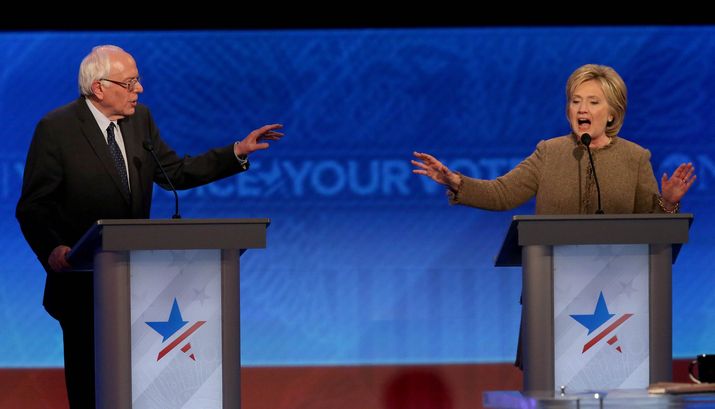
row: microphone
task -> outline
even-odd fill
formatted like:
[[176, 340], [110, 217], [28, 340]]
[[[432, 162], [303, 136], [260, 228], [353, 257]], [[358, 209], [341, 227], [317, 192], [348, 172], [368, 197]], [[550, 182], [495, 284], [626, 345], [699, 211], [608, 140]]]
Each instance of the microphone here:
[[601, 207], [601, 197], [600, 188], [596, 174], [594, 163], [592, 157], [591, 151], [589, 146], [592, 139], [588, 133], [584, 133], [581, 137], [581, 142], [585, 147], [587, 151], [597, 190], [598, 207], [595, 213], [598, 214], [605, 214]]
[[175, 198], [175, 212], [172, 218], [175, 219], [180, 219], [181, 217], [179, 210], [179, 201], [178, 194], [166, 172], [155, 153], [153, 143], [149, 140], [145, 140], [143, 143], [143, 148], [150, 152], [154, 160], [160, 169], [173, 193]]

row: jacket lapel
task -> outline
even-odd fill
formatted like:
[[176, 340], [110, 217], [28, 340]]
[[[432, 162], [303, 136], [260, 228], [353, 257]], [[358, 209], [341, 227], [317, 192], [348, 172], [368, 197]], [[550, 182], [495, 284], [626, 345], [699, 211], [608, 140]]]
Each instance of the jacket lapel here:
[[131, 201], [134, 205], [138, 205], [142, 202], [141, 198], [142, 190], [140, 173], [142, 165], [143, 149], [141, 141], [137, 136], [132, 125], [132, 117], [119, 120], [120, 131], [121, 130], [127, 157], [128, 170], [131, 189]]

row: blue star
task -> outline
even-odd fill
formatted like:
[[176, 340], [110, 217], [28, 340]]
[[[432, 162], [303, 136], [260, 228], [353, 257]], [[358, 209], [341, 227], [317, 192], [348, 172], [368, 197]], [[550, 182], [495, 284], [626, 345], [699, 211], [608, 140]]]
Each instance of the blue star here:
[[169, 337], [175, 333], [189, 321], [183, 321], [176, 298], [175, 297], [168, 321], [150, 322], [146, 322], [150, 327], [163, 336], [162, 342], [166, 341]]
[[608, 320], [615, 315], [608, 312], [607, 306], [602, 292], [601, 291], [594, 313], [592, 314], [575, 314], [570, 316], [588, 329], [588, 334], [590, 334]]

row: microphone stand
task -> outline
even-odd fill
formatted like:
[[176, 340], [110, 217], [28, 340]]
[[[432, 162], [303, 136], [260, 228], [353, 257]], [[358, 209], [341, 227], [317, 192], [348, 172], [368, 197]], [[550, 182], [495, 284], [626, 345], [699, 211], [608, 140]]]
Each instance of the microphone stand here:
[[597, 177], [593, 160], [589, 145], [591, 141], [591, 137], [588, 133], [584, 133], [581, 137], [581, 142], [585, 147], [588, 154], [589, 159], [591, 168], [596, 186], [597, 192], [597, 199], [598, 207], [595, 213], [598, 214], [604, 214], [601, 205], [601, 196], [599, 183]]
[[153, 144], [149, 141], [145, 141], [143, 145], [145, 149], [149, 151], [157, 164], [166, 180], [174, 195], [175, 199], [175, 212], [171, 219], [181, 219], [181, 216], [179, 212], [179, 201], [178, 194], [171, 181], [171, 180], [166, 173], [164, 168], [155, 153], [153, 148]]

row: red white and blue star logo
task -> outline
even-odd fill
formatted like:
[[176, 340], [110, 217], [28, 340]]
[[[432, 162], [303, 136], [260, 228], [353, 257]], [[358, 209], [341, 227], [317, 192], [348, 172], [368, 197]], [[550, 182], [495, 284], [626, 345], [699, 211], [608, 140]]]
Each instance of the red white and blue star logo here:
[[[176, 298], [174, 298], [172, 308], [167, 321], [145, 322], [148, 325], [163, 337], [162, 343], [173, 337], [179, 330], [186, 326], [189, 322], [183, 320]], [[177, 336], [165, 347], [160, 351], [157, 357], [157, 362], [180, 344], [184, 341], [207, 321], [197, 321]], [[189, 341], [184, 346], [180, 348], [182, 352], [186, 353], [192, 360], [196, 360], [195, 355], [189, 352], [192, 346]]]
[[[609, 313], [604, 297], [601, 291], [593, 314], [575, 314], [569, 315], [589, 330], [587, 335], [589, 335], [617, 315]], [[634, 314], [626, 313], [621, 315], [613, 322], [604, 329], [599, 332], [590, 340], [585, 343], [583, 347], [582, 353], [584, 353], [600, 341], [605, 338]], [[619, 339], [614, 335], [606, 342], [610, 345], [615, 344]], [[622, 349], [618, 344], [615, 349], [622, 354]]]

